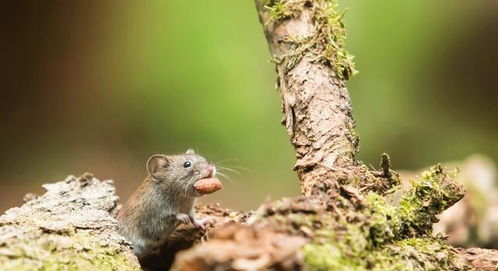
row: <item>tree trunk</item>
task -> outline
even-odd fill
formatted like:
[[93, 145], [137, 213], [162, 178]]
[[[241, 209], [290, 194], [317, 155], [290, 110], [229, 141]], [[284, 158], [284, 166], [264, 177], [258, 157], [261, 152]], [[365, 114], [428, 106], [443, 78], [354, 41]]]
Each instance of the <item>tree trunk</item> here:
[[343, 49], [345, 35], [343, 26], [340, 20], [340, 15], [330, 8], [330, 3], [326, 1], [256, 1], [257, 9], [273, 58], [276, 63], [277, 87], [281, 94], [283, 117], [282, 122], [285, 126], [295, 150], [297, 160], [295, 167], [301, 181], [301, 192], [309, 196], [315, 181], [335, 175], [335, 171], [355, 165], [354, 157], [358, 149], [358, 139], [354, 131], [355, 122], [353, 118], [350, 97], [345, 85], [346, 80], [354, 73], [351, 58]]

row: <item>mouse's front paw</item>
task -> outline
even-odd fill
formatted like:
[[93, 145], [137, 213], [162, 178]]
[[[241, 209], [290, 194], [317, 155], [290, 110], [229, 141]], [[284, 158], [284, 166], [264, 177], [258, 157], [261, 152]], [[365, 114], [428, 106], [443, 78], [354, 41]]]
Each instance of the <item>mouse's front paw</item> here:
[[213, 218], [207, 217], [209, 218], [199, 219], [193, 219], [194, 223], [194, 224], [197, 228], [201, 228], [201, 229], [205, 230], [207, 225], [214, 225], [215, 221]]
[[192, 222], [191, 217], [189, 215], [182, 213], [178, 213], [180, 214], [176, 214], [176, 219], [180, 221], [180, 222], [184, 224], [188, 224]]

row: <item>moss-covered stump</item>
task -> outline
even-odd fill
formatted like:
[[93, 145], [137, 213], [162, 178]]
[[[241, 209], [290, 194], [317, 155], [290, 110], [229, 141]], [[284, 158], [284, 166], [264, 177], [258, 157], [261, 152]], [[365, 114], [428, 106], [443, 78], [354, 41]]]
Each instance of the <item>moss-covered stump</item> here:
[[[431, 226], [437, 219], [437, 215], [462, 198], [464, 192], [462, 188], [451, 180], [452, 173], [448, 173], [440, 166], [436, 166], [411, 182], [411, 187], [405, 191], [395, 181], [389, 191], [379, 194], [365, 188], [370, 186], [352, 185], [345, 184], [338, 191], [331, 189], [323, 189], [324, 193], [308, 197], [303, 196], [281, 200], [264, 204], [249, 220], [247, 225], [232, 225], [219, 228], [211, 234], [209, 240], [179, 254], [174, 265], [174, 270], [216, 270], [235, 269], [260, 270], [272, 269], [283, 270], [303, 269], [318, 270], [471, 270], [472, 264], [464, 258], [459, 251], [444, 243], [444, 236], [433, 236]], [[361, 182], [352, 179], [350, 183], [369, 184], [368, 179]], [[321, 189], [326, 188], [328, 181], [323, 181]]]
[[46, 192], [39, 197], [31, 195], [26, 198], [27, 202], [20, 207], [12, 208], [0, 217], [0, 264], [1, 270], [141, 270], [138, 262], [125, 241], [116, 231], [117, 223], [112, 214], [116, 209], [118, 197], [114, 193], [115, 189], [111, 181], [100, 181], [86, 174], [79, 178], [71, 176], [60, 182], [44, 185]]

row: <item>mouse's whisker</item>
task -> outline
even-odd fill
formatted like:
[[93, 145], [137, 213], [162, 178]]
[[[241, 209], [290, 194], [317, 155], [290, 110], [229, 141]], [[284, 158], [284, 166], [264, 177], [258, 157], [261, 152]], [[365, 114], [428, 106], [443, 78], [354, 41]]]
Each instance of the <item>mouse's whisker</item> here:
[[252, 170], [244, 167], [243, 167], [235, 165], [221, 165], [224, 166], [228, 167], [230, 168], [239, 170], [249, 172]]
[[228, 159], [224, 159], [216, 162], [215, 164], [219, 164], [230, 161], [238, 161], [238, 159], [234, 158], [230, 158]]
[[220, 175], [224, 179], [231, 182], [233, 181], [232, 179], [223, 173], [219, 172], [217, 172], [217, 175]]
[[226, 167], [220, 167], [219, 166], [220, 170], [225, 170], [236, 173], [240, 175], [241, 173], [241, 172], [235, 169], [230, 168]]

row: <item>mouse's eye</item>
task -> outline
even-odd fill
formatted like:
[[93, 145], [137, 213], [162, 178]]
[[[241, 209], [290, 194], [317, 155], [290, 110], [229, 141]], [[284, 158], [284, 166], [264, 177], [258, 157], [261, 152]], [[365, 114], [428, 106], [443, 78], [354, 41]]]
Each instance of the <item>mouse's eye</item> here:
[[183, 167], [186, 168], [190, 167], [192, 165], [190, 161], [186, 161], [185, 163], [184, 161]]

